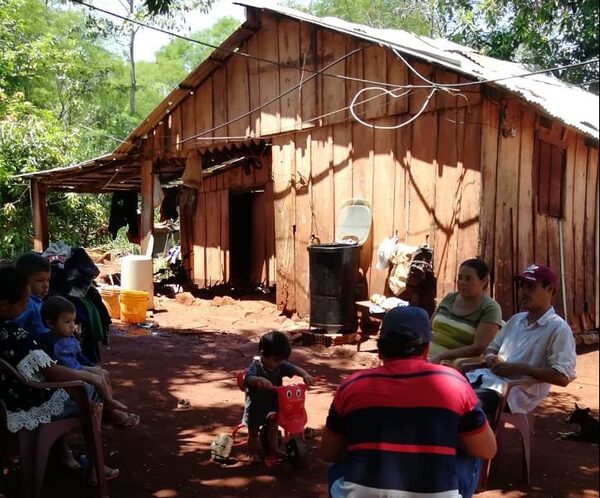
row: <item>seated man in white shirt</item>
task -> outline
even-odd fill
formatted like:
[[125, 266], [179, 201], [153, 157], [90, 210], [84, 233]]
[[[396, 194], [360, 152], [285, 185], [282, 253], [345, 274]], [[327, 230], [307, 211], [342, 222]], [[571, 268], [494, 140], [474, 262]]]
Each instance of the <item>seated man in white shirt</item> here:
[[575, 378], [576, 351], [573, 334], [568, 324], [556, 314], [551, 304], [556, 288], [556, 276], [550, 268], [538, 265], [531, 265], [517, 276], [520, 286], [522, 307], [525, 311], [513, 315], [485, 351], [485, 360], [488, 367], [468, 372], [467, 376], [489, 418], [495, 412], [501, 397], [503, 385], [511, 379], [530, 377], [540, 382], [530, 386], [517, 386], [511, 389], [507, 402], [508, 408], [512, 413], [529, 413], [546, 397], [552, 384], [565, 387]]

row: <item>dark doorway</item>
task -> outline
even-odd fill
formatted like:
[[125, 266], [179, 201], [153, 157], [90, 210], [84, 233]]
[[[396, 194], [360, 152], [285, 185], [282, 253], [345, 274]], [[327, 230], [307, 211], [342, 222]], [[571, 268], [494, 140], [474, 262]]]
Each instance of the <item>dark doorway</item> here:
[[240, 192], [234, 192], [230, 191], [229, 200], [230, 230], [230, 283], [235, 286], [244, 285], [249, 283], [251, 278], [252, 216], [252, 212], [253, 204], [252, 199], [253, 195], [250, 191]]

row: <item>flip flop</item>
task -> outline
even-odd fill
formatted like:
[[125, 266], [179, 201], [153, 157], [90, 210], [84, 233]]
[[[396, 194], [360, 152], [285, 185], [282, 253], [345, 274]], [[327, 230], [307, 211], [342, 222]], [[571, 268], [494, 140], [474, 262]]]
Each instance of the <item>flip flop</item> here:
[[180, 399], [177, 404], [177, 408], [181, 410], [189, 409], [191, 406], [191, 404], [189, 400], [185, 399]]
[[139, 424], [140, 420], [140, 416], [133, 413], [127, 413], [127, 419], [120, 423], [116, 423], [118, 424], [112, 423], [111, 425], [116, 428], [121, 429], [127, 429], [136, 427]]

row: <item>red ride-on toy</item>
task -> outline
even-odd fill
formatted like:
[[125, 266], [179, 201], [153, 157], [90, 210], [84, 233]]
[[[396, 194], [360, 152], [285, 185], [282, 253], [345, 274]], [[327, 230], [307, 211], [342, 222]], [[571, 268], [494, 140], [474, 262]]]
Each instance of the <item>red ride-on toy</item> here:
[[[303, 383], [280, 386], [273, 386], [269, 388], [277, 392], [278, 411], [269, 413], [268, 417], [275, 420], [284, 432], [283, 438], [286, 448], [287, 456], [291, 464], [298, 467], [303, 466], [306, 462], [307, 453], [305, 439], [305, 427], [307, 420], [307, 416], [305, 408], [305, 397], [307, 385]], [[245, 392], [244, 377], [245, 371], [236, 373], [237, 386]], [[263, 449], [267, 449], [266, 427], [262, 426], [260, 436]], [[235, 428], [232, 435], [234, 441], [239, 430], [246, 425], [242, 423]], [[264, 461], [268, 465], [275, 463], [268, 458]], [[319, 377], [314, 377], [317, 382]]]

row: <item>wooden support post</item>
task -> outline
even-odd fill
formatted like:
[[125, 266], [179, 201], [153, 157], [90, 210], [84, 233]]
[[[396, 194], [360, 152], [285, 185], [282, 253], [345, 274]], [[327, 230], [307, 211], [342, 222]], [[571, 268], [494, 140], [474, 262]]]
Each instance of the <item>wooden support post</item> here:
[[143, 161], [140, 168], [141, 184], [142, 209], [141, 216], [141, 231], [140, 235], [141, 245], [141, 253], [145, 255], [151, 242], [153, 236], [154, 214], [153, 187], [153, 175], [152, 170], [153, 166], [153, 162], [149, 160]]
[[37, 252], [42, 252], [48, 247], [49, 239], [47, 217], [46, 192], [37, 179], [32, 179], [30, 182], [30, 193], [32, 214], [33, 226], [33, 250]]

